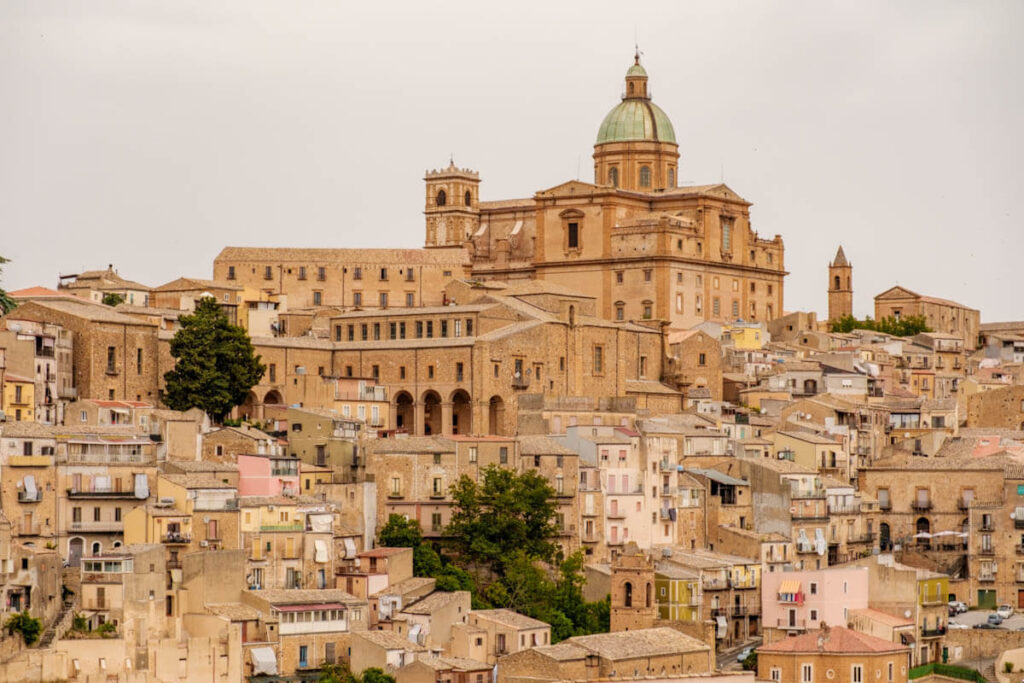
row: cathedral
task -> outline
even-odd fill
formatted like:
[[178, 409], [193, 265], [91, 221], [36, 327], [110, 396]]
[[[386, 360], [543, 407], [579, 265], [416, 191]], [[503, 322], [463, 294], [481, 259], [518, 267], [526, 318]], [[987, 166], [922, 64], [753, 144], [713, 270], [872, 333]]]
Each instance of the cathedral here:
[[426, 248], [466, 248], [473, 278], [493, 280], [540, 279], [596, 296], [600, 316], [610, 320], [649, 320], [666, 322], [670, 329], [685, 329], [705, 321], [767, 321], [783, 313], [784, 247], [780, 235], [764, 240], [751, 229], [749, 203], [724, 184], [678, 186], [679, 147], [670, 118], [649, 96], [647, 73], [637, 55], [626, 73], [622, 98], [601, 121], [594, 146], [594, 181], [590, 183], [573, 180], [520, 200], [479, 201], [479, 174], [452, 166], [426, 173]]
[[[334, 306], [346, 309], [437, 306], [445, 303], [444, 285], [452, 279], [503, 281], [533, 279], [595, 298], [597, 316], [610, 321], [645, 321], [677, 331], [707, 321], [767, 321], [783, 313], [784, 251], [782, 237], [762, 238], [750, 227], [750, 204], [725, 184], [679, 185], [679, 146], [670, 117], [650, 99], [647, 73], [637, 55], [625, 74], [622, 98], [601, 121], [594, 143], [594, 182], [572, 180], [521, 199], [480, 201], [480, 174], [452, 164], [425, 174], [425, 249], [307, 249], [226, 247], [214, 262], [214, 279], [237, 282], [250, 297], [283, 310], [313, 306]], [[258, 335], [260, 326], [241, 321]]]

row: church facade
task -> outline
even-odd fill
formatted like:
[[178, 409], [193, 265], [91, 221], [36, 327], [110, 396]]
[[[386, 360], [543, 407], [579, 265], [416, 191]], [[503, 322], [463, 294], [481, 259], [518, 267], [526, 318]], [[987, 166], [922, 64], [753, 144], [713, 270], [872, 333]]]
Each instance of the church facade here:
[[594, 182], [570, 181], [522, 199], [480, 201], [480, 174], [454, 165], [425, 173], [425, 248], [421, 250], [352, 249], [259, 249], [228, 247], [214, 261], [214, 279], [235, 281], [264, 301], [282, 296], [288, 308], [335, 306], [345, 310], [443, 305], [443, 284], [450, 279], [497, 280], [542, 280], [596, 298], [598, 316], [610, 321], [643, 321], [683, 330], [705, 321], [767, 321], [783, 314], [784, 246], [779, 234], [766, 240], [751, 228], [750, 203], [724, 184], [678, 186], [679, 150], [671, 120], [649, 97], [647, 73], [637, 57], [626, 73], [623, 98], [602, 120], [594, 147]]

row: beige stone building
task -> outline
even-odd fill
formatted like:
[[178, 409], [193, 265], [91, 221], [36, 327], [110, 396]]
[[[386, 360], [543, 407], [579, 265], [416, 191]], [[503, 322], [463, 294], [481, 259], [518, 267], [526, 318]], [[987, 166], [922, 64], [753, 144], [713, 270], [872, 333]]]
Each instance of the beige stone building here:
[[900, 286], [895, 286], [875, 296], [875, 320], [890, 317], [898, 318], [919, 315], [924, 316], [929, 327], [936, 332], [958, 335], [963, 339], [964, 349], [971, 350], [977, 349], [980, 324], [980, 311], [968, 307], [951, 300], [922, 295]]
[[823, 625], [819, 630], [780, 640], [757, 648], [758, 680], [809, 683], [826, 680], [841, 683], [855, 683], [877, 680], [895, 683], [907, 683], [910, 666], [910, 648], [841, 626]]

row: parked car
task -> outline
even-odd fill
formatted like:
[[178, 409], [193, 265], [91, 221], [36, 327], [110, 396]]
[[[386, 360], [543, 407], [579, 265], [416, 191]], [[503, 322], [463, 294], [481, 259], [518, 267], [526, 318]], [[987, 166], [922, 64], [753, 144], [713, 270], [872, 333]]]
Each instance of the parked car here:
[[1003, 617], [996, 613], [994, 613], [989, 615], [988, 614], [987, 623], [991, 625], [997, 626], [1001, 625], [1003, 621]]
[[748, 646], [743, 649], [737, 656], [737, 661], [742, 664], [750, 655], [755, 649], [753, 646]]
[[1011, 617], [1014, 611], [1012, 607], [1009, 605], [1004, 604], [999, 606], [995, 613], [1003, 619], [1007, 619]]
[[996, 629], [1000, 628], [1000, 627], [991, 623], [981, 623], [973, 626], [974, 629]]
[[948, 623], [948, 628], [956, 630], [957, 629], [968, 629], [969, 627], [968, 625], [957, 622], [951, 620]]
[[950, 614], [958, 613], [963, 613], [968, 611], [968, 607], [964, 602], [955, 600], [950, 600], [948, 604], [950, 610]]

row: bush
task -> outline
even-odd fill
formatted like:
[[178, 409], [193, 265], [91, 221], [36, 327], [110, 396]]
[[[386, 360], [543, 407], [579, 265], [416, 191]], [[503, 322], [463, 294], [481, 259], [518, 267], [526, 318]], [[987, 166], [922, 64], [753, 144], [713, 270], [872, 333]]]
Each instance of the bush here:
[[757, 655], [756, 651], [751, 651], [751, 653], [746, 657], [742, 663], [743, 669], [747, 671], [757, 671]]
[[8, 629], [11, 634], [15, 632], [20, 632], [26, 645], [30, 646], [38, 640], [42, 630], [42, 623], [40, 619], [31, 617], [27, 611], [14, 614], [5, 622], [4, 627]]
[[114, 624], [107, 622], [100, 625], [96, 630], [96, 632], [105, 638], [109, 637], [113, 637], [116, 633], [116, 628]]
[[1013, 671], [1013, 663], [1009, 661], [1005, 661], [1007, 662], [1004, 662], [1004, 669], [1005, 673], [1012, 673]]

